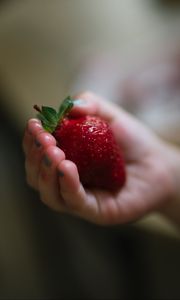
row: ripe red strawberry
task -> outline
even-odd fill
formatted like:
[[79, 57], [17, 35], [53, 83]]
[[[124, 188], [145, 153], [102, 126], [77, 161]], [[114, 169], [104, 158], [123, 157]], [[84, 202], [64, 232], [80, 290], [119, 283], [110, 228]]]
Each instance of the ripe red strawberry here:
[[38, 117], [42, 122], [44, 128], [54, 136], [57, 142], [57, 146], [63, 150], [66, 156], [66, 159], [73, 161], [77, 166], [81, 182], [85, 187], [92, 188], [100, 188], [114, 191], [120, 188], [124, 185], [126, 176], [125, 171], [125, 166], [121, 150], [115, 140], [114, 136], [110, 127], [106, 121], [96, 116], [91, 116], [87, 115], [79, 117], [74, 117], [70, 115], [67, 115], [73, 106], [73, 101], [69, 96], [63, 102], [58, 112], [49, 107], [42, 107], [41, 111], [36, 105], [35, 107], [39, 112]]

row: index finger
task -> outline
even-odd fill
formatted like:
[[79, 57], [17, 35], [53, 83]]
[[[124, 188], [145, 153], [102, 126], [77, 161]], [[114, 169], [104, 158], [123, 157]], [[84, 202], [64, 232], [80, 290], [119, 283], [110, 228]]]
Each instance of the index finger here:
[[30, 149], [35, 135], [37, 131], [43, 131], [43, 129], [41, 123], [38, 119], [33, 118], [28, 121], [26, 126], [22, 143], [23, 150], [26, 156], [28, 154], [29, 150]]
[[74, 106], [72, 110], [71, 114], [76, 115], [86, 115], [84, 114], [93, 115], [97, 115], [101, 117], [110, 123], [114, 118], [118, 117], [118, 113], [119, 107], [116, 105], [107, 101], [103, 98], [102, 97], [91, 92], [85, 92], [74, 96], [73, 99], [75, 99]]

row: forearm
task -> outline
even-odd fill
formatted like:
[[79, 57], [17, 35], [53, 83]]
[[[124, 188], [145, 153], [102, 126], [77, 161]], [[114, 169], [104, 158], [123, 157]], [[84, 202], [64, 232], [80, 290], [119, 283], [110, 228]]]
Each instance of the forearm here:
[[166, 155], [167, 157], [167, 161], [168, 165], [170, 174], [171, 172], [172, 182], [172, 196], [168, 200], [164, 206], [160, 209], [160, 213], [161, 213], [172, 222], [179, 226], [180, 228], [180, 148], [179, 148], [172, 146], [168, 146], [167, 149]]

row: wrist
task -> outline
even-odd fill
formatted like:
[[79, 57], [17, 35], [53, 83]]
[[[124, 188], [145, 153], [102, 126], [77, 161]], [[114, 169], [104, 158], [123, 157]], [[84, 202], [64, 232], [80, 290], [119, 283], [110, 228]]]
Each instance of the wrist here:
[[165, 204], [161, 207], [160, 212], [162, 214], [169, 219], [176, 223], [180, 225], [180, 148], [179, 150], [176, 146], [170, 145], [166, 145], [165, 157], [165, 161], [167, 162], [169, 172], [171, 179], [172, 188], [171, 193]]

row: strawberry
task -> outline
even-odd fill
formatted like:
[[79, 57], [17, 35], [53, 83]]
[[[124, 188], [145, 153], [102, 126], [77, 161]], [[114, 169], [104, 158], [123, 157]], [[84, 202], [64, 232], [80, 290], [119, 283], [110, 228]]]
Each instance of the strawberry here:
[[108, 123], [104, 120], [96, 116], [85, 115], [83, 116], [74, 117], [69, 113], [73, 105], [73, 100], [68, 96], [63, 102], [58, 112], [57, 112], [52, 108], [43, 106], [41, 110], [36, 104], [34, 108], [39, 111], [38, 117], [41, 121], [44, 128], [54, 136], [57, 142], [57, 146], [63, 150], [67, 159], [72, 161], [76, 164], [82, 184], [86, 187], [91, 188], [99, 188], [114, 191], [122, 187], [125, 183], [126, 176], [124, 159], [121, 151], [115, 139], [112, 131]]

